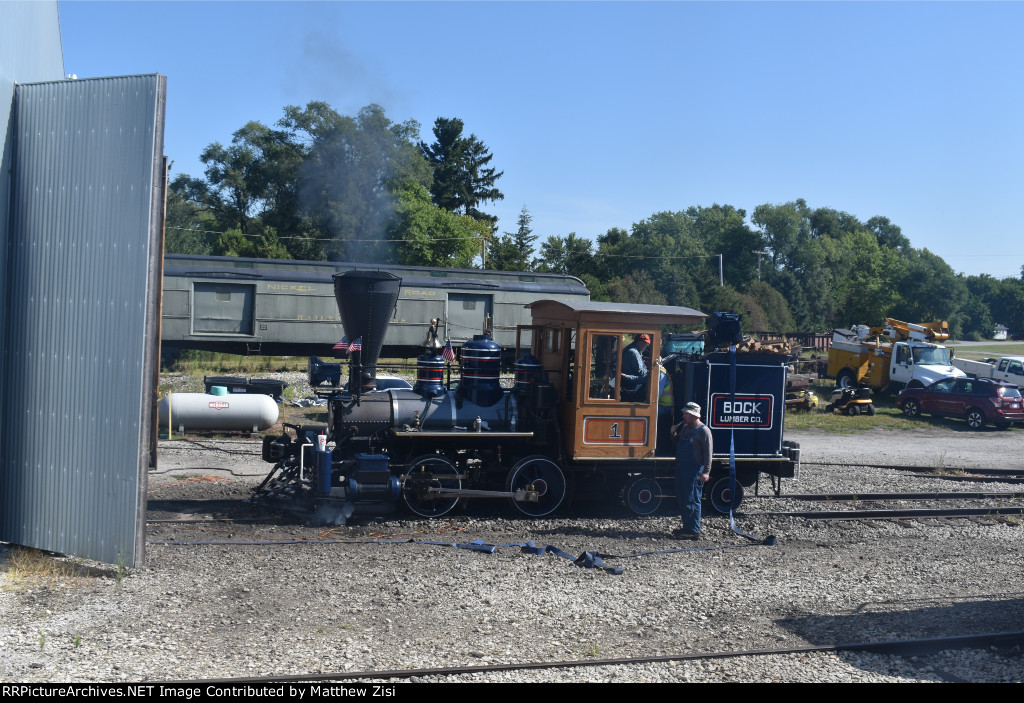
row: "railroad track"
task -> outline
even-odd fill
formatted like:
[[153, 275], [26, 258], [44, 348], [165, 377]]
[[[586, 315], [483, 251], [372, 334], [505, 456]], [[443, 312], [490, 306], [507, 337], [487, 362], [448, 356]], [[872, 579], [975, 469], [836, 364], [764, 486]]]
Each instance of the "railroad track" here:
[[821, 502], [899, 500], [912, 501], [935, 500], [986, 499], [996, 498], [1005, 499], [1019, 499], [1024, 498], [1024, 492], [1014, 492], [1000, 491], [992, 492], [970, 491], [957, 491], [953, 492], [929, 492], [907, 493], [899, 492], [857, 493], [813, 494], [782, 494], [777, 498], [804, 501], [816, 501]]
[[[953, 481], [990, 482], [1024, 483], [1024, 468], [978, 467], [948, 467], [893, 465], [866, 463], [845, 463], [841, 466], [851, 467], [887, 469], [912, 472], [923, 478], [936, 478]], [[801, 466], [837, 466], [839, 462], [822, 462], [802, 461]]]
[[799, 655], [812, 653], [864, 652], [902, 656], [923, 656], [949, 649], [981, 649], [1000, 648], [1021, 650], [1024, 645], [1024, 631], [1003, 632], [887, 641], [842, 643], [827, 645], [677, 654], [642, 657], [591, 659], [545, 662], [524, 662], [516, 663], [371, 671], [310, 673], [261, 677], [248, 677], [196, 680], [187, 682], [194, 685], [261, 684], [297, 682], [354, 681], [408, 679], [432, 676], [441, 677], [468, 674], [553, 669], [591, 668], [605, 666], [642, 665], [654, 663], [696, 661], [782, 655]]
[[[1016, 505], [992, 505], [946, 508], [863, 508], [828, 510], [792, 510], [742, 511], [739, 516], [772, 516], [827, 520], [903, 519], [926, 518], [945, 518], [1024, 514], [1024, 504]], [[770, 501], [783, 500], [824, 503], [855, 503], [859, 505], [889, 502], [940, 502], [989, 500], [1024, 501], [1024, 491], [970, 491], [934, 492], [833, 493], [827, 494], [783, 494], [777, 497], [770, 495], [762, 496]], [[213, 514], [171, 518], [147, 518], [147, 523], [157, 525], [226, 523], [237, 524], [277, 523], [282, 520], [279, 515], [252, 515], [233, 517], [216, 513], [227, 513], [238, 509], [239, 501], [216, 499], [204, 501], [191, 501], [190, 509]]]
[[929, 509], [880, 509], [862, 510], [753, 512], [744, 514], [749, 516], [796, 517], [813, 520], [831, 520], [835, 521], [848, 520], [911, 519], [945, 518], [986, 517], [1001, 515], [1024, 515], [1024, 506], [1005, 506], [1001, 507]]
[[1009, 492], [957, 491], [953, 492], [911, 492], [804, 494], [769, 496], [770, 499], [801, 501], [823, 503], [854, 503], [859, 507], [843, 509], [830, 509], [746, 512], [746, 516], [796, 517], [814, 520], [850, 520], [952, 518], [1024, 514], [1024, 504], [1007, 504], [972, 506], [913, 508], [899, 507], [895, 508], [861, 507], [865, 504], [919, 502], [987, 501], [991, 500], [1020, 501], [1024, 498], [1024, 492]]

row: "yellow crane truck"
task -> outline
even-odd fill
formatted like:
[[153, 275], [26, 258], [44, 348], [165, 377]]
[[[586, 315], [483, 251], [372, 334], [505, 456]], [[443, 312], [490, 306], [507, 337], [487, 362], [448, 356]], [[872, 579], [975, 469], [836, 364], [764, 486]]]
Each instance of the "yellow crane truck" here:
[[963, 372], [952, 365], [947, 347], [937, 343], [949, 339], [948, 322], [912, 323], [886, 318], [885, 325], [871, 328], [861, 324], [851, 329], [835, 329], [829, 351], [828, 376], [835, 379], [837, 387], [844, 388], [868, 386], [877, 391], [891, 390], [896, 391], [905, 387], [922, 387], [943, 378], [965, 376]]

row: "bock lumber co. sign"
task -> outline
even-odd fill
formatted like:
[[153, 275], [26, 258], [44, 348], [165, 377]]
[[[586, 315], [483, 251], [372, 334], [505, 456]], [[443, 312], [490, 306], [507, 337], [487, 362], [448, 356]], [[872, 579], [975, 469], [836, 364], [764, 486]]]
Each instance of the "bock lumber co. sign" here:
[[711, 426], [717, 428], [752, 429], [763, 429], [772, 428], [774, 396], [769, 394], [722, 394], [712, 394], [711, 405]]

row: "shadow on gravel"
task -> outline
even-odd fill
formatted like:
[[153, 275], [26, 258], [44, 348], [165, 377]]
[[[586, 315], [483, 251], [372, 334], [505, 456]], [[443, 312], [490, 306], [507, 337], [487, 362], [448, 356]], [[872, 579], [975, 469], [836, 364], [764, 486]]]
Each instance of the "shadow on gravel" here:
[[151, 499], [147, 503], [147, 521], [200, 519], [207, 518], [226, 519], [241, 523], [262, 523], [273, 521], [283, 525], [298, 523], [296, 516], [285, 511], [254, 505], [239, 499]]
[[[779, 624], [813, 645], [822, 645], [936, 638], [966, 635], [1024, 631], [1024, 598], [1004, 598], [997, 600], [974, 600], [952, 604], [929, 606], [922, 603], [922, 607], [906, 610], [901, 608], [913, 604], [903, 599], [861, 605], [856, 613], [834, 616], [808, 615], [778, 620]], [[885, 668], [884, 659], [859, 657], [854, 654], [843, 658], [866, 670], [885, 674], [889, 673]], [[933, 669], [924, 670], [928, 663], [921, 661], [922, 674], [931, 673], [949, 681], [960, 681], [957, 676]], [[904, 666], [915, 666], [915, 661], [909, 658], [920, 653], [905, 654]]]

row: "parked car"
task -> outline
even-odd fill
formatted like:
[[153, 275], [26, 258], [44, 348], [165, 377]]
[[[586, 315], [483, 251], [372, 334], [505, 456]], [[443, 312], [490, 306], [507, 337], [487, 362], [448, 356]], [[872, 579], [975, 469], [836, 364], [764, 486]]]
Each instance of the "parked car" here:
[[908, 418], [915, 418], [925, 414], [964, 418], [972, 429], [981, 429], [987, 422], [1004, 428], [1015, 422], [1024, 422], [1024, 401], [1017, 386], [989, 379], [947, 378], [935, 382], [924, 388], [909, 388], [902, 391], [897, 398], [897, 405]]
[[[375, 386], [377, 391], [381, 391], [391, 389], [412, 389], [412, 385], [406, 380], [400, 377], [382, 374], [377, 374], [375, 381]], [[346, 382], [342, 388], [343, 392], [349, 391], [349, 383]]]

